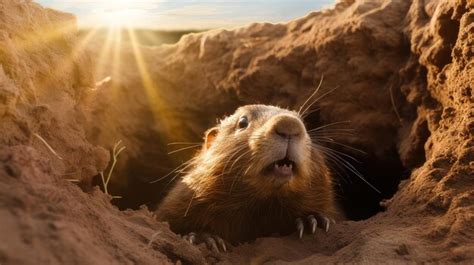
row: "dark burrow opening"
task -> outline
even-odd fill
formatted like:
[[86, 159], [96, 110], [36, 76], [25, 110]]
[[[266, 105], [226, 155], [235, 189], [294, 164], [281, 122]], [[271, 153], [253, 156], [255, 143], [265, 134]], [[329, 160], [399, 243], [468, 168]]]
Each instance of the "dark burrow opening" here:
[[[117, 195], [121, 197], [112, 199], [112, 203], [117, 206], [120, 210], [133, 209], [138, 209], [144, 205], [153, 211], [173, 186], [175, 182], [179, 180], [182, 175], [173, 171], [177, 168], [193, 156], [194, 156], [199, 147], [187, 149], [175, 154], [167, 154], [178, 149], [183, 148], [183, 146], [169, 146], [166, 141], [157, 138], [156, 134], [151, 133], [142, 139], [146, 146], [140, 146], [141, 152], [135, 157], [126, 157], [126, 151], [121, 159], [124, 160], [122, 164], [118, 163], [117, 169], [115, 170], [108, 189], [111, 195]], [[102, 176], [98, 175], [93, 178], [92, 186], [99, 186], [103, 191]], [[203, 140], [197, 136], [190, 141], [195, 142]], [[109, 167], [104, 171], [109, 172], [110, 163]]]
[[385, 159], [381, 159], [373, 154], [360, 155], [352, 154], [361, 163], [351, 163], [368, 183], [374, 186], [380, 193], [376, 191], [354, 173], [346, 171], [346, 174], [336, 174], [336, 193], [341, 206], [347, 218], [351, 220], [362, 220], [368, 218], [385, 209], [380, 204], [382, 200], [391, 198], [395, 193], [401, 180], [407, 178], [409, 174], [402, 165], [397, 152], [394, 148], [391, 152], [393, 154]]
[[[352, 220], [364, 220], [386, 209], [381, 204], [382, 201], [390, 198], [397, 192], [400, 181], [409, 177], [410, 170], [405, 168], [402, 163], [395, 145], [391, 147], [389, 152], [385, 152], [383, 156], [378, 155], [363, 146], [357, 146], [344, 142], [344, 137], [336, 140], [337, 144], [319, 143], [322, 145], [335, 151], [335, 155], [339, 157], [337, 161], [333, 159], [328, 160], [329, 165], [333, 174], [336, 197], [340, 208], [342, 208], [346, 218]], [[304, 119], [307, 127], [312, 128], [325, 125], [320, 120], [319, 113], [315, 112]], [[350, 166], [345, 166], [341, 160], [344, 160]], [[351, 126], [341, 126], [346, 129]], [[387, 131], [381, 130], [381, 133], [387, 133]], [[356, 131], [352, 134], [356, 135]], [[385, 145], [388, 143], [380, 143]]]

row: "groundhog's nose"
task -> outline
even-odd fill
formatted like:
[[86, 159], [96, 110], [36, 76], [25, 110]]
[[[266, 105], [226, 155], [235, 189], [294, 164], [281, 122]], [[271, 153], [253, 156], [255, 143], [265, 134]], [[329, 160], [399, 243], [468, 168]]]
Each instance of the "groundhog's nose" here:
[[283, 138], [288, 139], [294, 138], [298, 137], [302, 135], [304, 131], [304, 126], [300, 120], [296, 117], [289, 115], [283, 114], [285, 115], [280, 115], [275, 117], [273, 123], [273, 132], [277, 135]]

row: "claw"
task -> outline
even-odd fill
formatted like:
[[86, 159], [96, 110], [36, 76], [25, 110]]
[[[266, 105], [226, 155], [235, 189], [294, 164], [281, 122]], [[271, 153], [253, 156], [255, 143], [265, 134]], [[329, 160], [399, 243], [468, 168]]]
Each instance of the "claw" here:
[[187, 237], [188, 242], [191, 242], [189, 243], [194, 244], [196, 240], [196, 234], [194, 233], [189, 233]]
[[325, 224], [325, 232], [328, 232], [330, 224], [330, 222], [329, 218], [325, 217], [324, 216], [325, 222], [324, 226]]
[[298, 233], [299, 238], [301, 239], [303, 234], [304, 229], [304, 225], [302, 220], [301, 218], [297, 218], [296, 221], [296, 226]]
[[205, 240], [208, 247], [209, 248], [210, 248], [214, 251], [218, 253], [219, 253], [219, 250], [217, 246], [216, 242], [211, 236], [207, 236]]
[[307, 218], [308, 221], [311, 225], [311, 233], [314, 234], [316, 230], [317, 226], [317, 222], [318, 223], [316, 219], [313, 215], [309, 215]]
[[217, 243], [224, 252], [227, 252], [227, 248], [225, 243], [223, 239], [217, 236], [215, 236], [215, 237], [217, 241]]
[[334, 220], [327, 217], [321, 214], [316, 214], [316, 218], [318, 222], [325, 231], [326, 232], [328, 232], [331, 223], [335, 223]]
[[182, 237], [185, 239], [185, 240], [194, 245], [202, 243], [205, 243], [207, 246], [207, 248], [218, 253], [221, 249], [223, 252], [227, 252], [227, 245], [226, 243], [221, 237], [214, 235], [206, 233], [198, 233], [192, 232]]

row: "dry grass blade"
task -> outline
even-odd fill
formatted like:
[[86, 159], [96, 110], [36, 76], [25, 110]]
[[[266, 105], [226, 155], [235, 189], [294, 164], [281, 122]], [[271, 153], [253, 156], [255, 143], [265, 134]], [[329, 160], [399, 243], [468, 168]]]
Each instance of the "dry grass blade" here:
[[98, 82], [96, 82], [95, 87], [96, 89], [111, 81], [113, 79], [109, 76], [105, 77], [105, 78]]
[[148, 247], [150, 247], [156, 239], [158, 236], [159, 235], [163, 232], [160, 231], [158, 231], [154, 233], [150, 239], [148, 243]]
[[67, 181], [77, 183], [81, 181], [77, 179], [64, 179]]
[[392, 84], [389, 89], [391, 102], [393, 109], [398, 119], [400, 124], [402, 124], [402, 119], [400, 115], [396, 106], [395, 100], [393, 94], [393, 84]]
[[119, 198], [123, 198], [120, 196], [114, 196], [108, 193], [108, 186], [110, 179], [111, 179], [114, 168], [117, 162], [118, 157], [122, 151], [126, 149], [125, 145], [120, 147], [120, 145], [122, 141], [120, 139], [114, 146], [112, 153], [113, 157], [113, 161], [106, 178], [103, 171], [101, 172], [100, 173], [103, 185], [104, 191], [105, 194], [112, 196], [113, 199]]
[[58, 159], [63, 160], [63, 159], [47, 142], [47, 141], [38, 134], [36, 133], [32, 134], [39, 139], [50, 151], [53, 155], [55, 155]]

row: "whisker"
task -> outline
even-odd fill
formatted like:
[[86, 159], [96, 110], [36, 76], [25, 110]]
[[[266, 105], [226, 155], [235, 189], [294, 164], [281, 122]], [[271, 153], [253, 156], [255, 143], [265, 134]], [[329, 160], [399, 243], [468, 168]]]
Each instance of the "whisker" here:
[[[344, 169], [345, 168], [341, 166], [339, 161], [336, 160], [329, 156], [324, 157], [335, 166], [340, 170], [337, 170], [334, 168], [331, 170], [336, 170], [336, 174], [337, 173], [339, 174], [346, 183], [352, 183], [352, 181], [350, 177]], [[325, 153], [324, 150], [323, 153]], [[342, 171], [342, 175], [341, 173]], [[342, 176], [343, 175], [345, 176]]]
[[168, 146], [173, 145], [194, 145], [199, 144], [199, 145], [203, 143], [200, 142], [172, 142], [167, 144]]
[[245, 147], [246, 146], [240, 146], [235, 149], [233, 149], [237, 151], [232, 151], [232, 156], [231, 154], [224, 165], [222, 172], [225, 173], [229, 162], [231, 161], [234, 156], [238, 154], [238, 152], [242, 151]]
[[327, 140], [329, 142], [334, 142], [336, 141], [332, 138], [328, 136], [314, 136], [316, 137], [311, 137], [310, 136], [311, 140], [316, 141]]
[[195, 145], [181, 148], [167, 153], [168, 155], [176, 153], [182, 151], [190, 149], [196, 148], [201, 146], [201, 144], [197, 145]]
[[175, 174], [171, 179], [165, 186], [164, 188], [165, 188], [175, 180], [179, 175], [184, 173], [184, 170], [188, 169], [191, 165], [194, 165], [191, 163], [189, 164], [183, 168], [175, 172]]
[[[246, 171], [242, 175], [241, 172], [243, 171], [243, 167], [237, 174], [236, 173], [231, 184], [230, 190], [229, 191], [229, 195], [232, 191], [234, 186], [237, 179], [238, 178], [239, 178], [246, 174], [250, 168], [250, 166], [249, 166]], [[253, 162], [254, 157], [252, 157], [248, 162], [248, 164], [251, 164], [252, 160]]]
[[332, 152], [346, 157], [360, 164], [361, 162], [359, 161], [355, 158], [354, 157], [339, 151], [333, 149], [325, 146], [319, 145], [317, 145], [317, 148], [324, 149], [330, 152]]
[[301, 115], [301, 111], [303, 108], [319, 90], [321, 87], [322, 83], [324, 79], [324, 75], [322, 75], [319, 83], [316, 89], [315, 90], [308, 98], [300, 107], [297, 113], [299, 114], [297, 115]]
[[187, 208], [185, 212], [183, 217], [186, 217], [188, 213], [191, 206], [192, 202], [196, 195], [196, 191], [194, 191], [194, 192], [189, 203]]
[[[378, 193], [381, 194], [381, 193], [378, 189], [365, 179], [362, 175], [357, 169], [344, 159], [335, 153], [330, 152], [326, 152], [322, 151], [328, 156], [340, 162], [342, 166], [343, 166], [350, 171], [360, 179], [364, 182], [370, 187]], [[319, 147], [314, 147], [317, 148], [322, 146], [317, 146]], [[329, 150], [324, 150], [327, 151]]]
[[317, 108], [316, 108], [308, 112], [303, 114], [302, 116], [301, 114], [301, 118], [304, 119], [310, 115], [311, 114], [317, 111], [321, 110], [321, 108], [319, 107]]
[[333, 159], [334, 162], [336, 162], [348, 170], [357, 175], [360, 175], [360, 172], [356, 169], [348, 162], [347, 161], [336, 154], [331, 153], [326, 151], [322, 151], [323, 153]]
[[230, 168], [227, 172], [231, 172], [234, 165], [244, 156], [251, 152], [251, 150], [248, 150], [235, 159]]
[[344, 121], [340, 121], [327, 124], [313, 129], [308, 130], [308, 132], [318, 131], [323, 129], [324, 128], [325, 128], [336, 125], [346, 123], [351, 123], [351, 121], [350, 120], [346, 120]]
[[327, 138], [331, 140], [327, 141], [322, 140], [324, 139], [319, 139], [319, 141], [339, 145], [347, 148], [361, 153], [366, 155], [368, 154], [364, 151], [360, 149], [344, 144], [333, 140], [334, 139], [329, 138]]
[[184, 162], [170, 172], [164, 176], [157, 179], [149, 182], [150, 183], [152, 184], [162, 180], [169, 176], [178, 170], [180, 170], [181, 167], [184, 167], [193, 163], [194, 158], [192, 158]]
[[315, 132], [321, 131], [322, 132], [342, 132], [340, 131], [345, 132], [354, 132], [355, 130], [356, 129], [348, 128], [324, 128], [320, 130], [316, 130]]
[[357, 136], [353, 133], [347, 132], [334, 132], [330, 133], [318, 132], [311, 132], [313, 133], [308, 133], [308, 134], [311, 138], [316, 137], [352, 137]]
[[306, 110], [304, 110], [302, 115], [304, 115], [311, 107], [312, 106], [321, 99], [328, 95], [329, 94], [333, 92], [340, 87], [338, 86], [336, 86], [336, 87], [332, 89], [320, 96], [309, 105], [304, 109]]

